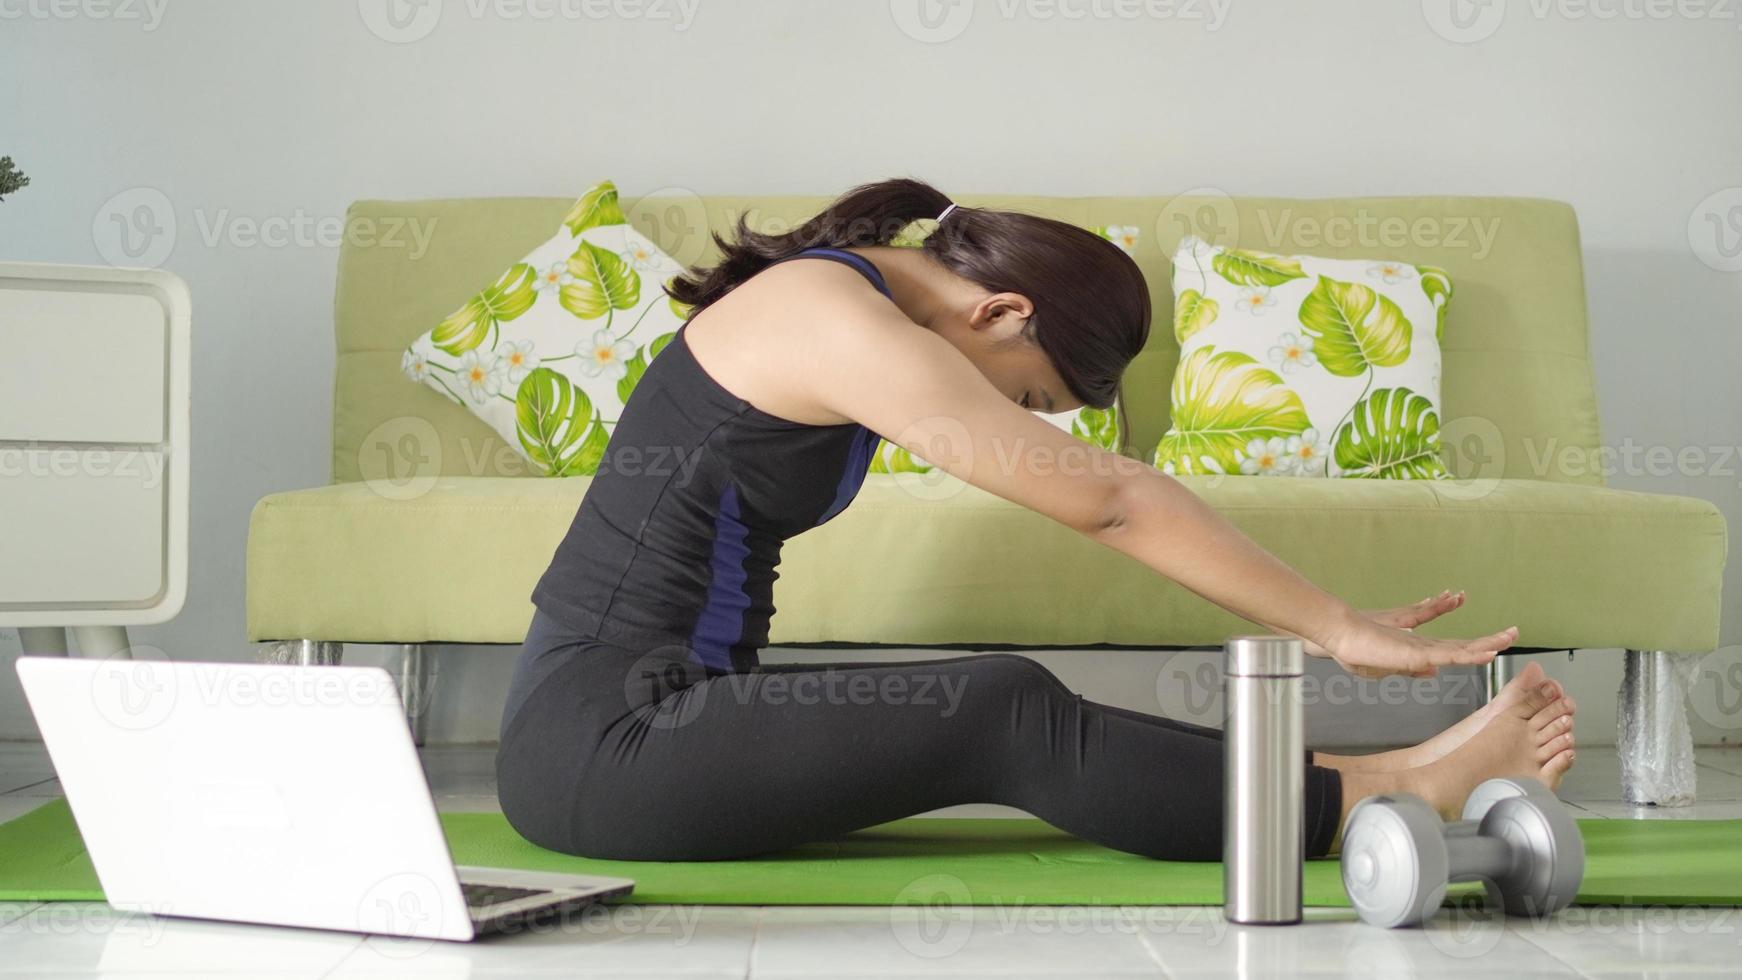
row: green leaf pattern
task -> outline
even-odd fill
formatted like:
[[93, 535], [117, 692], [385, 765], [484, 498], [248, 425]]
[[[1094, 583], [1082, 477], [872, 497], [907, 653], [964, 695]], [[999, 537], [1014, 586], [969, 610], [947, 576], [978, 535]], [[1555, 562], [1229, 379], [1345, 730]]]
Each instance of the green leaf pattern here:
[[1445, 317], [1453, 291], [1452, 282], [1448, 273], [1444, 269], [1429, 265], [1421, 265], [1416, 267], [1424, 293], [1434, 305], [1436, 312], [1436, 341], [1443, 344]]
[[643, 290], [643, 278], [668, 283], [682, 268], [627, 225], [616, 188], [608, 180], [588, 190], [568, 210], [555, 234], [416, 341], [403, 353], [402, 369], [407, 376], [466, 406], [521, 452], [539, 474], [562, 477], [594, 474], [601, 461], [618, 417], [654, 358], [673, 341], [689, 310], [659, 290]]
[[1317, 285], [1301, 305], [1299, 316], [1301, 325], [1313, 339], [1313, 351], [1322, 365], [1333, 374], [1346, 377], [1359, 376], [1375, 366], [1391, 367], [1403, 363], [1409, 355], [1412, 327], [1395, 302], [1365, 285], [1338, 281], [1320, 275]]
[[625, 375], [616, 382], [616, 390], [620, 401], [626, 404], [635, 386], [645, 372], [650, 355], [643, 349], [638, 349], [631, 359], [627, 362]]
[[676, 297], [668, 294], [672, 283], [668, 282], [666, 288], [668, 292], [667, 297], [668, 306], [672, 314], [680, 321], [687, 321], [693, 312], [693, 306], [678, 301]]
[[1073, 435], [1104, 450], [1116, 452], [1119, 446], [1119, 421], [1116, 407], [1103, 410], [1085, 407], [1079, 410], [1076, 416], [1072, 421], [1070, 430]]
[[1344, 477], [1398, 479], [1445, 479], [1448, 475], [1440, 455], [1438, 415], [1428, 399], [1405, 388], [1376, 390], [1356, 405], [1349, 421], [1339, 428], [1333, 440], [1334, 457]]
[[573, 205], [563, 221], [570, 234], [577, 237], [589, 229], [623, 224], [627, 221], [620, 207], [619, 194], [613, 182], [605, 181], [589, 190]]
[[1174, 330], [1176, 341], [1183, 345], [1189, 338], [1214, 322], [1219, 312], [1219, 304], [1216, 300], [1207, 298], [1197, 289], [1188, 288], [1183, 291], [1176, 301], [1174, 315]]
[[513, 320], [531, 308], [536, 298], [533, 284], [536, 277], [532, 267], [524, 262], [514, 265], [493, 285], [473, 296], [465, 305], [438, 324], [431, 334], [432, 345], [456, 357], [480, 346], [498, 327], [501, 322]]
[[[1430, 265], [1370, 262], [1363, 273], [1360, 261], [1281, 256], [1185, 241], [1175, 259], [1174, 333], [1183, 353], [1172, 384], [1173, 422], [1157, 448], [1154, 465], [1173, 474], [1331, 475], [1348, 478], [1449, 479], [1441, 454], [1439, 412], [1433, 399], [1410, 385], [1438, 385], [1438, 358], [1433, 348], [1442, 337], [1453, 284], [1446, 270]], [[1217, 286], [1218, 279], [1246, 291], [1284, 288], [1296, 311], [1292, 321], [1239, 316], [1205, 334], [1220, 313], [1216, 296], [1229, 297], [1230, 286]], [[1410, 316], [1424, 317], [1430, 308], [1436, 321], [1432, 342], [1419, 339]], [[1307, 392], [1315, 401], [1326, 417], [1309, 417]], [[1432, 360], [1411, 360], [1419, 341]]]
[[520, 383], [515, 399], [516, 426], [520, 444], [531, 461], [540, 467], [543, 475], [561, 477], [594, 473], [606, 443], [602, 423], [586, 393], [573, 385], [567, 377], [550, 368], [537, 368]]
[[1305, 276], [1298, 259], [1236, 249], [1227, 249], [1217, 253], [1212, 261], [1212, 268], [1227, 281], [1237, 286], [1274, 287]]
[[640, 297], [640, 275], [624, 258], [588, 242], [583, 242], [568, 259], [568, 269], [573, 280], [560, 288], [560, 301], [563, 307], [581, 319], [596, 319], [617, 310], [633, 309], [638, 305]]
[[933, 470], [933, 466], [902, 447], [886, 440], [880, 440], [873, 451], [868, 473], [927, 473]]
[[1278, 375], [1238, 350], [1218, 353], [1213, 346], [1202, 346], [1188, 356], [1177, 369], [1171, 390], [1174, 408], [1173, 427], [1158, 446], [1157, 464], [1173, 474], [1239, 473], [1251, 441], [1297, 436], [1309, 428], [1308, 416], [1299, 396]]

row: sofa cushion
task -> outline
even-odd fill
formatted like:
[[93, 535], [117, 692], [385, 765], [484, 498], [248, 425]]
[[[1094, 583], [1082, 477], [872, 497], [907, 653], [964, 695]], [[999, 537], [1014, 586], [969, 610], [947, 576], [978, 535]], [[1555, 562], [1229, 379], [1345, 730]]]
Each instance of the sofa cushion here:
[[1158, 445], [1155, 463], [1167, 473], [1441, 480], [1449, 475], [1442, 461], [1440, 375], [1442, 357], [1438, 329], [1452, 286], [1443, 270], [1396, 261], [1328, 259], [1310, 255], [1288, 256], [1218, 247], [1188, 236], [1174, 258], [1175, 336], [1181, 345], [1181, 361], [1171, 384], [1171, 427]]
[[[1517, 623], [1525, 648], [1714, 649], [1727, 533], [1719, 510], [1704, 500], [1532, 480], [1334, 481], [1197, 476], [1180, 479], [1252, 537], [1326, 589], [1363, 607], [1400, 604], [1449, 587], [1469, 590], [1468, 607], [1423, 631], [1439, 635], [1476, 635]], [[1032, 512], [950, 479], [872, 474], [854, 504], [832, 522], [789, 541], [776, 585], [772, 643], [840, 643], [860, 645], [1207, 646], [1252, 627], [1136, 563]], [[591, 481], [442, 476], [419, 486], [350, 483], [268, 496], [253, 510], [247, 555], [249, 632], [253, 639], [307, 638], [340, 641], [519, 643], [533, 610], [527, 598]]]
[[509, 445], [519, 451], [542, 476], [561, 477], [595, 473], [623, 407], [651, 360], [672, 339], [688, 312], [667, 296], [662, 287], [684, 269], [628, 225], [614, 185], [607, 181], [588, 190], [570, 209], [552, 236], [501, 273], [494, 272], [458, 309], [412, 342], [401, 357], [405, 375], [466, 407]]

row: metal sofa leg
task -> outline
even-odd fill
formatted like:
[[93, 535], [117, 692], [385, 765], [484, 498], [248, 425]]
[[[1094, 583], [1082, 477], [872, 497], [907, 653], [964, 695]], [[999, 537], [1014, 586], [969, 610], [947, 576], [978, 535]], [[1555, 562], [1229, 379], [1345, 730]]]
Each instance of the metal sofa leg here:
[[67, 631], [61, 627], [18, 627], [21, 646], [21, 652], [25, 655], [58, 655], [65, 656], [69, 654]]
[[69, 629], [82, 657], [88, 658], [132, 659], [131, 647], [126, 627], [109, 625], [95, 626], [74, 626]]
[[335, 642], [301, 639], [268, 643], [261, 648], [258, 659], [264, 663], [290, 664], [303, 666], [338, 665], [342, 660], [343, 643]]
[[1497, 656], [1484, 667], [1485, 700], [1492, 701], [1518, 671], [1515, 658], [1503, 656]]
[[422, 747], [425, 741], [426, 721], [435, 690], [435, 662], [423, 644], [400, 644], [396, 647], [399, 664], [399, 688], [406, 719], [416, 745]]
[[[435, 670], [433, 662], [423, 644], [398, 644], [395, 649], [398, 660], [398, 685], [404, 712], [415, 742], [419, 747], [424, 744], [425, 718], [434, 693]], [[336, 666], [342, 661], [343, 643], [300, 639], [262, 644], [258, 657], [260, 662], [306, 666]]]
[[1618, 726], [1617, 741], [1623, 798], [1630, 803], [1669, 807], [1688, 806], [1696, 801], [1696, 771], [1687, 704], [1701, 655], [1667, 651], [1629, 649], [1625, 651], [1624, 674], [1618, 694]]

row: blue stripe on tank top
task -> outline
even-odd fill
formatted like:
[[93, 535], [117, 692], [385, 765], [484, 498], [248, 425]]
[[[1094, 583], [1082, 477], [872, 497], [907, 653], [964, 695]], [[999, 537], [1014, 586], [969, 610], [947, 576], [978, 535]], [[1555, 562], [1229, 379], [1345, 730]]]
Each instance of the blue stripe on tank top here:
[[741, 521], [736, 487], [729, 482], [722, 492], [717, 510], [710, 561], [710, 574], [705, 601], [693, 628], [690, 645], [692, 657], [706, 667], [726, 671], [733, 670], [731, 648], [741, 640], [744, 614], [750, 606], [750, 599], [744, 588], [748, 577], [743, 563], [750, 553], [747, 543], [748, 527]]
[[855, 268], [868, 279], [878, 291], [893, 301], [893, 297], [880, 272], [874, 264], [864, 257], [845, 250], [827, 247], [813, 247], [797, 253], [787, 259], [809, 256], [832, 259]]
[[819, 525], [839, 514], [853, 499], [862, 485], [869, 468], [872, 454], [881, 439], [875, 432], [862, 427], [852, 445], [848, 460], [842, 474], [833, 503], [818, 521]]

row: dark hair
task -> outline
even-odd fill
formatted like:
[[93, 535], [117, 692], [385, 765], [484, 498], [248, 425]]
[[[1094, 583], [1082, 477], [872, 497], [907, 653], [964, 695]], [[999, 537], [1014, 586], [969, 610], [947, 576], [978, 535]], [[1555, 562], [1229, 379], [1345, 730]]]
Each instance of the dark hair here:
[[[1120, 248], [1093, 232], [1056, 220], [1008, 211], [958, 207], [923, 242], [922, 251], [955, 274], [994, 292], [1015, 292], [1029, 297], [1035, 308], [1026, 331], [1050, 359], [1073, 394], [1090, 407], [1106, 409], [1116, 402], [1121, 374], [1146, 343], [1152, 315], [1148, 287], [1138, 266]], [[675, 299], [700, 311], [777, 260], [811, 247], [846, 248], [889, 244], [915, 220], [936, 217], [952, 203], [948, 197], [921, 180], [893, 179], [855, 187], [795, 230], [780, 235], [754, 231], [741, 216], [733, 241], [714, 235], [723, 257], [711, 268], [694, 268], [667, 287]]]

